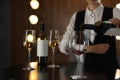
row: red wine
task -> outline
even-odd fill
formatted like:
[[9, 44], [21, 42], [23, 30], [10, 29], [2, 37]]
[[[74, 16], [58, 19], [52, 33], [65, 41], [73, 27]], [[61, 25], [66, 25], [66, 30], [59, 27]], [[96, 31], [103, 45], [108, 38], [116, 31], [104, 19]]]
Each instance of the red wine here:
[[84, 52], [82, 51], [74, 51], [75, 54], [80, 55]]

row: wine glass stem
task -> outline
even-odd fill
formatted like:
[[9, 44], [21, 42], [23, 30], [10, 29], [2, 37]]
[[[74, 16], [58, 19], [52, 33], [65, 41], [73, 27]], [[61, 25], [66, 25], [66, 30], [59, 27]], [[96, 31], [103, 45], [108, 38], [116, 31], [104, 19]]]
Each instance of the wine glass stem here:
[[31, 48], [28, 48], [28, 67], [30, 67], [30, 58]]
[[79, 55], [77, 63], [77, 75], [80, 75], [80, 55]]
[[52, 48], [52, 65], [55, 65], [54, 62], [55, 50], [55, 48]]

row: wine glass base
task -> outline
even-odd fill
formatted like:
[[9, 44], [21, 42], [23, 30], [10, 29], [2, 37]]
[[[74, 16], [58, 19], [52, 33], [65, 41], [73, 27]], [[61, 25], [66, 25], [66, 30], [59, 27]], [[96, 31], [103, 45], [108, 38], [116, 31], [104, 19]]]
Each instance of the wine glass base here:
[[35, 70], [34, 68], [30, 67], [25, 67], [22, 69], [26, 71]]
[[70, 77], [74, 80], [81, 79], [87, 79], [87, 76], [83, 75], [73, 75]]
[[51, 64], [53, 65], [48, 65], [49, 68], [56, 68], [57, 66], [57, 68], [61, 66], [57, 65]]

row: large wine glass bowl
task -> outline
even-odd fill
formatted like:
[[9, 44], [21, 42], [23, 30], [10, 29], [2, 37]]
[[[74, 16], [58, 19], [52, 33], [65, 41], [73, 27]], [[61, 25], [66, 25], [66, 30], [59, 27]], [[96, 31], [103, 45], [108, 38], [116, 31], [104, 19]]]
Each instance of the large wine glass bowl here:
[[55, 55], [55, 51], [57, 47], [58, 47], [60, 43], [59, 34], [58, 30], [50, 30], [50, 37], [49, 42], [49, 46], [52, 50], [52, 64], [47, 66], [51, 68], [59, 67], [59, 65], [55, 65], [54, 61]]
[[33, 70], [33, 68], [31, 68], [30, 63], [30, 54], [33, 47], [35, 47], [36, 41], [35, 30], [30, 29], [26, 29], [28, 30], [25, 30], [25, 35], [24, 33], [25, 37], [24, 35], [23, 45], [28, 51], [28, 62], [27, 66], [22, 69], [24, 70]]
[[73, 35], [70, 40], [69, 43], [69, 47], [74, 54], [78, 56], [77, 61], [77, 67], [76, 74], [72, 75], [71, 78], [76, 80], [77, 79], [85, 79], [88, 77], [85, 75], [84, 74], [82, 70], [84, 69], [80, 69], [80, 67], [83, 68], [83, 63], [81, 66], [80, 63], [80, 56], [82, 53], [83, 55], [85, 50], [84, 47], [86, 45], [88, 45], [88, 40], [85, 39], [87, 39], [83, 31], [73, 31], [72, 35], [73, 33]]

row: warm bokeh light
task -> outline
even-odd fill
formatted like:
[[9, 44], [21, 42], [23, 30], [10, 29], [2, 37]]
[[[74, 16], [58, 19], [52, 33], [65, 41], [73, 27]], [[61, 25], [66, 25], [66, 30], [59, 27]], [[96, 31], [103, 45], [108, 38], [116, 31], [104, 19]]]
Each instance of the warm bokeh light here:
[[35, 62], [30, 62], [30, 66], [36, 70], [34, 70], [30, 71], [29, 76], [29, 80], [38, 80], [38, 68], [37, 70], [38, 66], [37, 67], [38, 63], [37, 61]]
[[115, 79], [118, 80], [120, 77], [120, 69], [118, 69], [116, 70]]
[[120, 4], [119, 2], [116, 6], [116, 8], [119, 8], [120, 10]]
[[38, 9], [40, 5], [38, 1], [36, 0], [31, 0], [30, 3], [31, 8], [34, 9]]
[[35, 69], [37, 69], [38, 62], [37, 61], [35, 62], [30, 62], [30, 66]]
[[120, 40], [120, 36], [116, 36], [116, 39], [119, 40]]
[[27, 41], [29, 42], [33, 42], [33, 35], [29, 34], [27, 37]]
[[34, 25], [38, 23], [38, 17], [35, 15], [30, 15], [29, 19], [30, 23]]
[[30, 70], [29, 76], [29, 80], [39, 80], [38, 77], [38, 70], [32, 70], [31, 72]]

